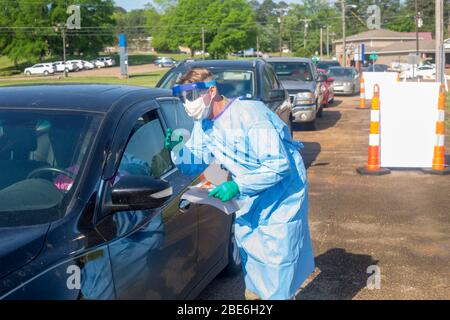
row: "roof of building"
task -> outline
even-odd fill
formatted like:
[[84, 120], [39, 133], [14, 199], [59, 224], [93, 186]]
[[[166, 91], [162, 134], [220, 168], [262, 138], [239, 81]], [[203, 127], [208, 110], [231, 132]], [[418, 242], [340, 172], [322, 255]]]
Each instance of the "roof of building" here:
[[[360, 33], [347, 37], [346, 40], [348, 42], [356, 41], [373, 40], [412, 40], [416, 39], [416, 36], [409, 33], [403, 32], [399, 32], [386, 29], [377, 29], [375, 30], [371, 30]], [[422, 33], [418, 35], [420, 39], [428, 39], [428, 33]], [[343, 42], [342, 38], [333, 42], [334, 43], [341, 43]]]
[[[412, 42], [408, 41], [409, 42], [400, 42], [394, 43], [383, 48], [377, 50], [378, 53], [382, 54], [395, 53], [416, 52], [416, 41]], [[419, 51], [422, 52], [435, 52], [435, 40], [423, 40], [419, 41]]]

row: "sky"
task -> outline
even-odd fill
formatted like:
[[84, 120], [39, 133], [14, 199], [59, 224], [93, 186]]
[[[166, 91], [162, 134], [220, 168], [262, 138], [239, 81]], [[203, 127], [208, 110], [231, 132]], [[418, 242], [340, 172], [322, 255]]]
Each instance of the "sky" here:
[[[151, 0], [115, 0], [116, 5], [122, 7], [128, 11], [131, 10], [135, 9], [139, 9], [143, 8], [145, 4], [151, 2]], [[300, 0], [285, 0], [285, 2], [290, 3], [300, 2]]]

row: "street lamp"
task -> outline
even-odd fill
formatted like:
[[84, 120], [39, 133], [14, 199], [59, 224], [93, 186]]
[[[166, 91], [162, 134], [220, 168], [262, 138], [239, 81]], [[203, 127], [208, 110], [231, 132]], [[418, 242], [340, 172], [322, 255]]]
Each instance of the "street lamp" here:
[[61, 31], [61, 35], [63, 43], [63, 54], [64, 72], [64, 77], [66, 77], [68, 76], [67, 72], [66, 61], [66, 25], [61, 23], [57, 23], [54, 27], [54, 31], [57, 32]]
[[341, 0], [342, 15], [342, 19], [343, 39], [343, 64], [345, 68], [347, 65], [347, 60], [346, 41], [346, 20], [345, 22], [346, 14], [346, 9], [349, 8], [355, 9], [358, 7], [355, 5], [346, 5], [345, 0]]

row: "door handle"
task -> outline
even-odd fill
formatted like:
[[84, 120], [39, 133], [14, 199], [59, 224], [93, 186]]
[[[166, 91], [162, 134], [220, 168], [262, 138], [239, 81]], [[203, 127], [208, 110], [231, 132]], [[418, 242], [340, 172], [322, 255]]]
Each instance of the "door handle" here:
[[179, 208], [180, 212], [184, 214], [185, 213], [189, 210], [191, 206], [191, 202], [190, 202], [187, 200], [184, 199], [179, 202]]

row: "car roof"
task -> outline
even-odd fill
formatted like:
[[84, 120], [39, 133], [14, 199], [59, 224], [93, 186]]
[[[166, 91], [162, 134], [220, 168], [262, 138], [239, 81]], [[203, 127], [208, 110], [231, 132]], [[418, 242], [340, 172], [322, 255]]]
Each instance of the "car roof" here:
[[312, 60], [307, 58], [293, 57], [271, 57], [273, 58], [264, 59], [268, 62], [299, 62], [312, 63]]
[[135, 102], [150, 100], [160, 97], [168, 97], [173, 95], [170, 90], [150, 88], [119, 85], [87, 84], [58, 84], [56, 85], [34, 85], [12, 86], [0, 87], [0, 109], [21, 109], [25, 108], [36, 109], [75, 111], [106, 113], [117, 108], [124, 108]]
[[228, 68], [247, 69], [251, 69], [255, 67], [257, 63], [263, 63], [263, 60], [257, 59], [252, 59], [250, 60], [203, 60], [189, 61], [183, 62], [180, 66], [184, 64], [192, 68], [198, 67], [213, 68]]

